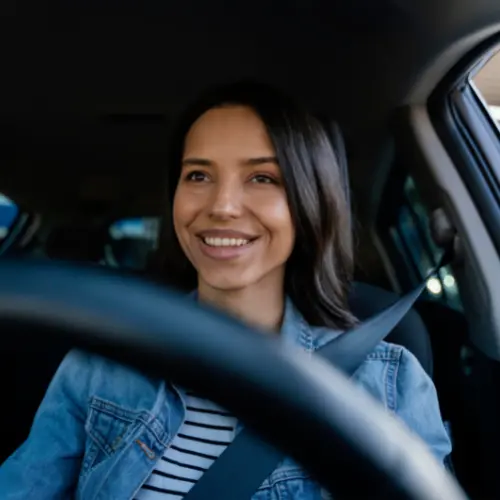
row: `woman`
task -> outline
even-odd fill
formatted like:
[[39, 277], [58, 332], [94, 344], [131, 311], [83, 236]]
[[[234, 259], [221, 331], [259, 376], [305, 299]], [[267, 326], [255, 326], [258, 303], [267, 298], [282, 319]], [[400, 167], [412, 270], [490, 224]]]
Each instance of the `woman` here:
[[[283, 341], [313, 351], [356, 323], [346, 302], [352, 265], [349, 213], [333, 151], [320, 124], [281, 93], [267, 87], [248, 83], [229, 86], [213, 91], [189, 110], [180, 126], [174, 143], [172, 163], [169, 168], [167, 213], [163, 230], [163, 275], [168, 283], [196, 292], [194, 297], [222, 309], [270, 335], [279, 335]], [[181, 499], [233, 440], [237, 423], [235, 418], [214, 404], [173, 385], [152, 380], [131, 369], [82, 352], [69, 353], [54, 378], [38, 412], [28, 441], [0, 468], [0, 489], [3, 499], [107, 498], [150, 500]], [[354, 379], [419, 435], [441, 462], [450, 452], [450, 443], [440, 415], [435, 388], [414, 357], [402, 347], [381, 343], [357, 372]], [[299, 466], [287, 459], [256, 492], [253, 499], [276, 498], [321, 499], [320, 489]]]

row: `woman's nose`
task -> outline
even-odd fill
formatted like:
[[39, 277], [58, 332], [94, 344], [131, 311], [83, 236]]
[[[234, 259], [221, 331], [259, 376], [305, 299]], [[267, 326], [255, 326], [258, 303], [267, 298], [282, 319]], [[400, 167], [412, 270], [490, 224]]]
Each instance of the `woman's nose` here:
[[243, 193], [235, 183], [231, 182], [224, 182], [217, 185], [214, 191], [210, 208], [210, 215], [211, 217], [223, 219], [236, 218], [240, 216], [242, 212], [242, 201]]

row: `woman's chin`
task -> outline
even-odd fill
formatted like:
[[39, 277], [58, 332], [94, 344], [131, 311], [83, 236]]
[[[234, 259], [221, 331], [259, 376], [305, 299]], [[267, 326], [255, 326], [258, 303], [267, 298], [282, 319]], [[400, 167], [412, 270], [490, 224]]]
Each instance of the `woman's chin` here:
[[219, 273], [212, 273], [208, 276], [202, 276], [202, 282], [211, 289], [228, 292], [240, 290], [252, 285], [253, 280], [245, 279], [241, 273], [225, 273], [221, 272]]

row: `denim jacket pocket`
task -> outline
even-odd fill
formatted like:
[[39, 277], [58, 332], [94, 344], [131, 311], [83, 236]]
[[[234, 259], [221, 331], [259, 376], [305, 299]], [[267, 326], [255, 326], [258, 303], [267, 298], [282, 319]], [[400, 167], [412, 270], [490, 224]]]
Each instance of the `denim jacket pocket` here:
[[94, 396], [90, 399], [88, 416], [86, 422], [85, 427], [88, 438], [88, 442], [82, 466], [82, 475], [98, 466], [101, 462], [110, 457], [130, 440], [142, 423], [147, 420], [147, 412], [127, 409], [109, 401]]
[[282, 462], [261, 485], [259, 489], [264, 489], [267, 487], [271, 487], [281, 482], [298, 480], [303, 481], [310, 479], [309, 473], [304, 469], [287, 457]]

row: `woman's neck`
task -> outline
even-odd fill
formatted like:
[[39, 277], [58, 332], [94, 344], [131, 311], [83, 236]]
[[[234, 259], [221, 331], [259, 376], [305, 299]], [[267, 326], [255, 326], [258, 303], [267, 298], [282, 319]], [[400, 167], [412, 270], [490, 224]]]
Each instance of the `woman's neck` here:
[[282, 287], [270, 286], [261, 286], [255, 285], [236, 290], [222, 290], [213, 288], [200, 281], [198, 289], [198, 295], [200, 300], [225, 311], [238, 318], [248, 324], [271, 331], [279, 331], [283, 318], [285, 306], [284, 293]]

